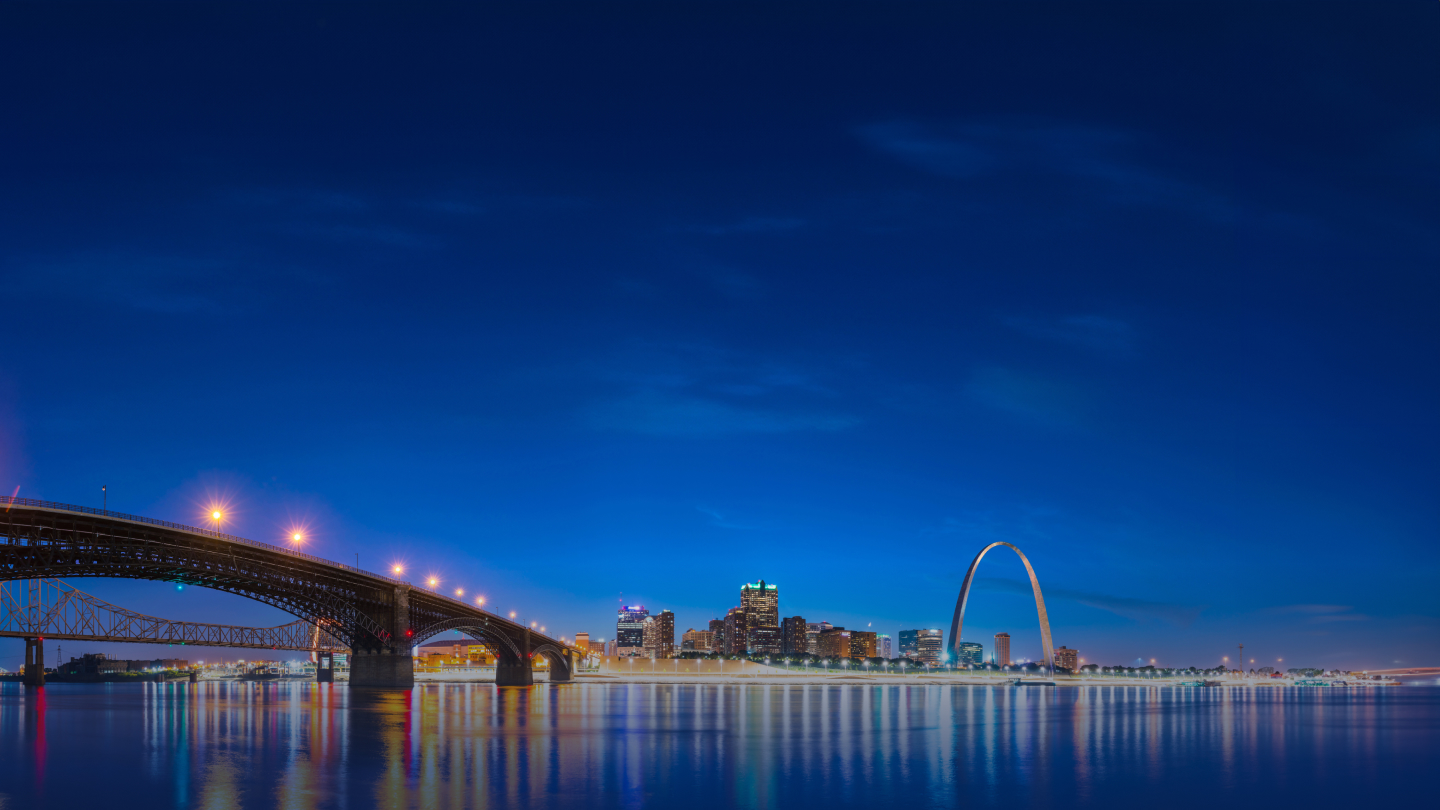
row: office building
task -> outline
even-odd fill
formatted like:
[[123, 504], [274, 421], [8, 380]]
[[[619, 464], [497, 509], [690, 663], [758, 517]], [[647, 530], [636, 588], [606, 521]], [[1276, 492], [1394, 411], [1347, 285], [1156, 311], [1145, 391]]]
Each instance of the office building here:
[[647, 609], [642, 605], [635, 606], [622, 606], [618, 613], [615, 643], [616, 647], [615, 655], [624, 656], [639, 656], [644, 654], [644, 623], [649, 614]]
[[654, 616], [646, 618], [642, 625], [644, 644], [644, 658], [659, 658], [659, 625]]
[[733, 607], [727, 612], [724, 625], [724, 639], [722, 652], [733, 655], [743, 655], [747, 652], [748, 632], [745, 614], [742, 607]]
[[962, 666], [978, 666], [984, 663], [983, 645], [976, 642], [965, 642], [961, 641], [959, 645], [958, 656], [956, 664]]
[[716, 633], [708, 630], [698, 631], [690, 628], [682, 635], [682, 650], [706, 653], [714, 651]]
[[657, 624], [657, 631], [658, 645], [656, 658], [668, 658], [673, 657], [675, 650], [675, 614], [669, 610], [663, 610], [653, 618]]
[[758, 583], [742, 585], [740, 606], [744, 614], [746, 631], [745, 636], [745, 652], [753, 654], [779, 654], [781, 650], [777, 586], [768, 584], [762, 578]]
[[1011, 664], [1010, 655], [1010, 644], [1011, 638], [1008, 633], [999, 633], [995, 635], [994, 650], [994, 662], [1000, 666], [1007, 666]]
[[858, 660], [863, 660], [875, 657], [877, 653], [876, 645], [877, 633], [870, 631], [860, 631], [850, 631], [850, 646], [849, 657]]
[[743, 584], [740, 595], [741, 599], [740, 605], [745, 614], [747, 627], [779, 627], [778, 592], [777, 586], [766, 583], [763, 579], [755, 584]]
[[1078, 672], [1078, 651], [1062, 646], [1061, 648], [1054, 650], [1055, 666], [1072, 672]]
[[818, 646], [818, 640], [819, 634], [825, 630], [833, 629], [833, 627], [829, 622], [807, 623], [806, 636], [806, 652], [810, 655], [819, 655]]
[[893, 658], [892, 642], [891, 637], [887, 634], [877, 633], [876, 647], [877, 655], [882, 658], [887, 659]]
[[713, 635], [711, 651], [719, 653], [725, 650], [724, 633], [725, 619], [713, 619], [708, 621], [708, 629]]
[[575, 635], [574, 647], [588, 653], [590, 651], [589, 636], [588, 632], [580, 632]]
[[802, 655], [808, 652], [807, 632], [807, 626], [802, 617], [797, 616], [783, 619], [781, 620], [782, 652], [787, 655]]
[[777, 626], [762, 626], [748, 628], [747, 653], [754, 655], [780, 655], [783, 651], [782, 629]]
[[939, 629], [900, 630], [899, 637], [900, 653], [901, 657], [932, 665], [939, 665], [943, 649], [943, 631]]
[[817, 656], [824, 658], [849, 658], [851, 649], [850, 633], [842, 627], [830, 627], [819, 632], [816, 641]]

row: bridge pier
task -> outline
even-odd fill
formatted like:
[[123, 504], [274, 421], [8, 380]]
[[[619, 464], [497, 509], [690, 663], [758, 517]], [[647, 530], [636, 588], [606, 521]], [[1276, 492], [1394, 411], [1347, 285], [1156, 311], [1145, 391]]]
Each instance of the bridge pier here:
[[510, 661], [503, 659], [498, 659], [496, 663], [496, 686], [522, 686], [527, 687], [533, 685], [533, 674], [529, 658], [527, 657], [522, 659]]
[[352, 688], [398, 689], [408, 690], [414, 687], [414, 670], [412, 658], [407, 654], [396, 654], [385, 652], [357, 652], [350, 657], [350, 684]]
[[316, 677], [317, 683], [334, 683], [333, 654], [328, 652], [321, 652], [317, 654], [317, 662]]
[[23, 670], [23, 684], [27, 686], [43, 687], [45, 683], [44, 670], [43, 638], [25, 638], [25, 654]]

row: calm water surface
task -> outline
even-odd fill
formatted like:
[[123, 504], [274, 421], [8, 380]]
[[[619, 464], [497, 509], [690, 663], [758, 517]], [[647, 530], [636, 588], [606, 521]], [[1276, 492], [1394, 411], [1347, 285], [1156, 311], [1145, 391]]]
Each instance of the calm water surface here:
[[181, 808], [482, 807], [628, 808], [813, 807], [1093, 807], [1136, 802], [1165, 808], [1374, 806], [1392, 801], [1433, 807], [1435, 767], [1440, 757], [1440, 688], [1340, 689], [1015, 688], [914, 685], [781, 686], [579, 685], [498, 690], [488, 685], [423, 685], [408, 693], [368, 695], [330, 684], [52, 685], [40, 690], [0, 684], [0, 808], [17, 808], [85, 801], [111, 807]]

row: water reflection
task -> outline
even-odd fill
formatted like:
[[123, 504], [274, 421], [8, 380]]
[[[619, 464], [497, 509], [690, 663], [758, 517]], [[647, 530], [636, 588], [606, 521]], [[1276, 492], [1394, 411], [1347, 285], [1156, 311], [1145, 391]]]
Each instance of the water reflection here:
[[594, 684], [498, 690], [488, 685], [426, 685], [404, 693], [354, 693], [341, 684], [53, 685], [40, 690], [0, 684], [0, 804], [70, 799], [98, 787], [123, 806], [332, 808], [337, 807], [837, 807], [1053, 805], [1097, 806], [1123, 799], [1191, 808], [1228, 800], [1324, 803], [1424, 799], [1424, 776], [1440, 738], [1440, 689], [1425, 687], [1382, 690], [1107, 687], [1051, 689], [925, 685], [727, 686]]

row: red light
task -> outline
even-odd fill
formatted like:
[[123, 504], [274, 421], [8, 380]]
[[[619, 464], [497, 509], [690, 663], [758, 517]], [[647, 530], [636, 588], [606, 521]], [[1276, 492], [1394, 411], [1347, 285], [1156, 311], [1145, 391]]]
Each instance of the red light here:
[[406, 636], [408, 637], [412, 637], [413, 635], [413, 630], [407, 629], [406, 632]]

